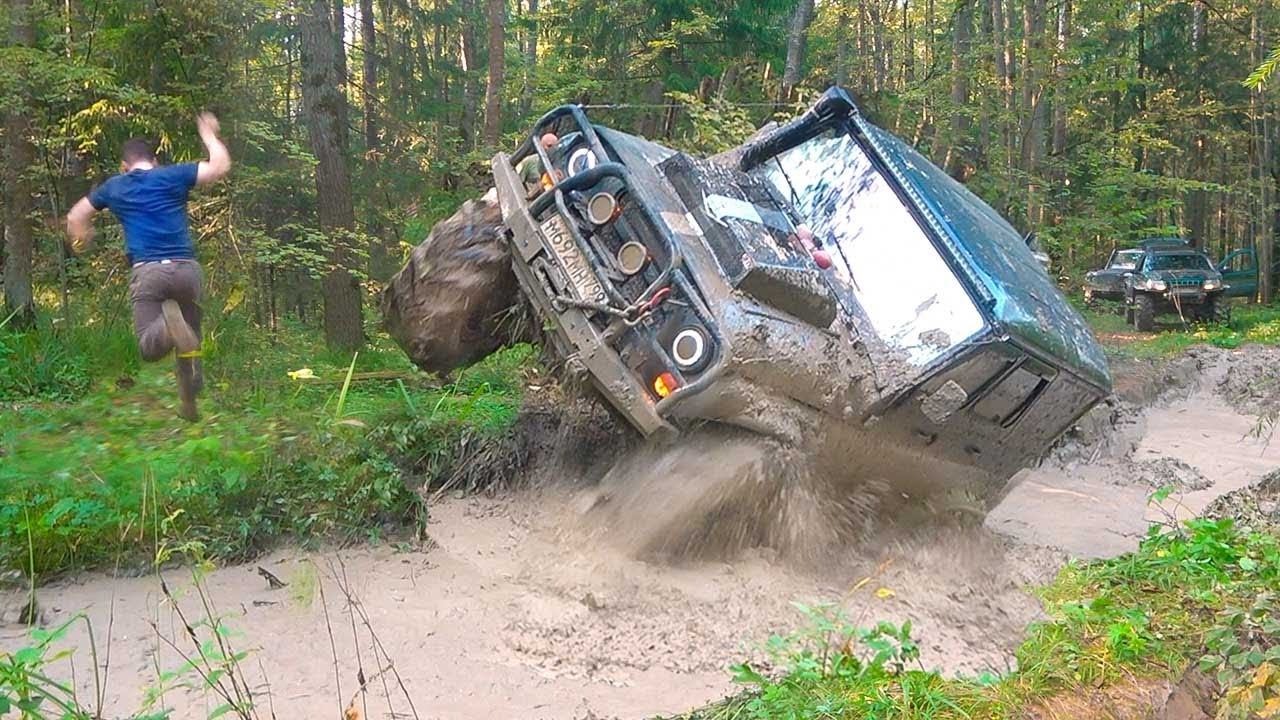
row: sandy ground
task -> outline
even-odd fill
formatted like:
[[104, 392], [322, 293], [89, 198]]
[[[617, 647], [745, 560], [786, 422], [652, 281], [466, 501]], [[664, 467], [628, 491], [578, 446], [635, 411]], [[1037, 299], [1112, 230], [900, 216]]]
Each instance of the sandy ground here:
[[[1257, 420], [1245, 412], [1239, 388], [1259, 359], [1249, 350], [1196, 356], [1178, 374], [1147, 377], [1136, 390], [1118, 382], [1120, 401], [1097, 414], [1104, 430], [1078, 440], [1079, 448], [1022, 475], [982, 527], [920, 522], [888, 528], [854, 545], [837, 548], [819, 563], [796, 564], [759, 549], [727, 562], [646, 563], [606, 541], [597, 527], [579, 521], [590, 498], [568, 478], [496, 497], [451, 497], [433, 507], [427, 548], [367, 548], [311, 554], [296, 550], [279, 552], [250, 565], [215, 569], [204, 578], [207, 598], [234, 634], [228, 642], [250, 653], [242, 665], [264, 718], [338, 717], [356, 693], [360, 674], [369, 679], [369, 693], [354, 704], [368, 718], [637, 718], [689, 709], [733, 691], [728, 665], [761, 655], [765, 639], [802, 621], [791, 601], [837, 603], [857, 622], [912, 619], [926, 664], [953, 674], [1008, 670], [1023, 629], [1041, 610], [1025, 588], [1048, 579], [1069, 556], [1104, 557], [1133, 548], [1149, 521], [1166, 513], [1188, 514], [1280, 465], [1280, 449], [1251, 436]], [[119, 578], [91, 575], [41, 589], [45, 623], [58, 624], [80, 611], [92, 618], [101, 659], [111, 647], [104, 717], [118, 717], [136, 708], [160, 672], [183, 662], [166, 640], [191, 653], [173, 602], [163, 598], [157, 577]], [[220, 701], [206, 693], [174, 688], [160, 700], [177, 718], [202, 717]], [[191, 586], [191, 570], [174, 569], [164, 575], [188, 619], [207, 616]], [[77, 648], [75, 678], [85, 697], [93, 696], [87, 632], [76, 624], [64, 643]], [[1183, 489], [1162, 508], [1147, 507], [1152, 489], [1171, 482]], [[0, 649], [14, 649], [25, 641], [22, 627], [0, 625]], [[289, 584], [271, 590], [259, 566]], [[70, 680], [70, 660], [61, 660], [54, 670]]]

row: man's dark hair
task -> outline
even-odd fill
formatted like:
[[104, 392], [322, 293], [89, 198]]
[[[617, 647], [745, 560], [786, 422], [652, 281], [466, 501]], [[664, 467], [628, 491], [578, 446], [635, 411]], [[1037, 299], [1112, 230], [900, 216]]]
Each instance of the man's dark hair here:
[[125, 165], [131, 165], [138, 162], [147, 162], [156, 163], [156, 157], [151, 143], [145, 139], [139, 138], [133, 138], [126, 141], [122, 147], [122, 159]]

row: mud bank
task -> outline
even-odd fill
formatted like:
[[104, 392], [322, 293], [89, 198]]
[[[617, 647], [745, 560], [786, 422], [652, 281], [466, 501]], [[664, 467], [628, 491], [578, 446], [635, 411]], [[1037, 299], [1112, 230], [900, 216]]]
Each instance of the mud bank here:
[[[601, 491], [583, 466], [561, 464], [539, 483], [490, 496], [444, 497], [433, 507], [427, 545], [412, 549], [379, 548], [313, 554], [289, 551], [208, 574], [206, 591], [240, 648], [252, 651], [245, 669], [261, 705], [282, 718], [333, 716], [355, 695], [361, 667], [367, 679], [391, 662], [422, 718], [637, 718], [685, 710], [730, 693], [728, 664], [761, 656], [761, 643], [801, 621], [791, 601], [838, 603], [857, 622], [912, 619], [925, 664], [956, 674], [1008, 669], [1026, 623], [1039, 617], [1039, 606], [1024, 588], [1047, 580], [1069, 556], [1102, 556], [1130, 549], [1157, 513], [1187, 514], [1280, 466], [1280, 450], [1249, 434], [1257, 420], [1232, 403], [1232, 368], [1259, 362], [1249, 351], [1197, 352], [1174, 366], [1144, 368], [1122, 377], [1114, 404], [1083, 424], [1053, 460], [1023, 474], [980, 528], [921, 514], [870, 529], [854, 543], [831, 543], [819, 562], [795, 563], [773, 549], [755, 549], [714, 560], [663, 562], [635, 559], [653, 535], [625, 533], [627, 515], [592, 515]], [[82, 610], [92, 617], [100, 650], [111, 626], [107, 717], [132, 712], [158, 673], [182, 662], [159, 635], [181, 642], [181, 626], [155, 577], [124, 579], [90, 575], [41, 590], [46, 623], [57, 623]], [[358, 703], [365, 718], [412, 716], [399, 684], [383, 673]], [[163, 698], [176, 717], [196, 717], [219, 702], [198, 692], [174, 689]], [[669, 487], [648, 490], [653, 514], [673, 513], [682, 478], [668, 477]], [[185, 570], [165, 574], [189, 614], [200, 605]], [[1184, 488], [1165, 508], [1148, 508], [1148, 494], [1171, 480]], [[0, 626], [0, 648], [19, 648], [25, 633], [19, 626]], [[87, 655], [78, 656], [76, 679], [88, 693]], [[259, 566], [290, 584], [274, 591], [257, 571]], [[86, 632], [77, 625], [66, 644], [87, 650]], [[728, 456], [751, 460], [745, 448]], [[70, 680], [70, 667], [53, 668]]]

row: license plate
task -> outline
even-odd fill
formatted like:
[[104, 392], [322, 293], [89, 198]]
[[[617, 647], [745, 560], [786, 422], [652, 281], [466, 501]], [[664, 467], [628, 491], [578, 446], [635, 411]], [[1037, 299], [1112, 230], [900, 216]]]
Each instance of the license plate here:
[[564, 221], [559, 215], [553, 215], [540, 225], [542, 232], [569, 280], [578, 300], [601, 304], [607, 304], [607, 298], [599, 281], [576, 243]]

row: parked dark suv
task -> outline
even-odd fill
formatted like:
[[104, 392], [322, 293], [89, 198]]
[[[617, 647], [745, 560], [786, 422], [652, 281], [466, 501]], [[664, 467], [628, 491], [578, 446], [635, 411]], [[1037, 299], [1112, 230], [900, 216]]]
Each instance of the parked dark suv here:
[[[1127, 306], [1138, 296], [1128, 294], [1129, 277], [1143, 272], [1148, 254], [1159, 251], [1174, 251], [1197, 252], [1184, 239], [1173, 238], [1150, 238], [1139, 243], [1137, 247], [1114, 250], [1104, 268], [1085, 273], [1084, 296], [1087, 303], [1098, 301], [1125, 301]], [[1221, 276], [1223, 289], [1214, 295], [1218, 298], [1252, 298], [1257, 292], [1258, 277], [1255, 253], [1250, 247], [1228, 253], [1213, 269]], [[1201, 316], [1222, 315], [1226, 305], [1215, 300], [1212, 307], [1194, 308], [1199, 311], [1212, 310], [1212, 313], [1193, 313], [1198, 320]], [[1173, 301], [1169, 298], [1157, 298], [1152, 312], [1157, 315], [1162, 312], [1161, 307], [1176, 313], [1177, 308], [1159, 304], [1161, 300]], [[1132, 323], [1133, 314], [1127, 313]]]
[[[558, 107], [539, 120], [514, 154], [498, 154], [491, 163], [516, 277], [545, 332], [545, 340], [569, 373], [587, 381], [641, 434], [676, 433], [706, 421], [730, 425], [831, 453], [850, 476], [953, 483], [977, 480], [996, 486], [1040, 454], [1111, 388], [1107, 364], [1088, 327], [1062, 296], [1019, 234], [995, 211], [904, 142], [866, 120], [846, 92], [832, 88], [804, 115], [733, 152], [710, 160], [696, 158], [632, 135], [591, 124], [579, 106]], [[516, 167], [535, 153], [543, 169], [542, 190], [528, 185]], [[561, 143], [548, 151], [536, 139], [555, 132]]]
[[1147, 250], [1139, 268], [1125, 276], [1125, 293], [1127, 317], [1139, 331], [1154, 330], [1156, 315], [1173, 313], [1181, 318], [1212, 322], [1220, 320], [1226, 309], [1224, 299], [1226, 286], [1222, 276], [1203, 252], [1188, 248], [1165, 248]]

